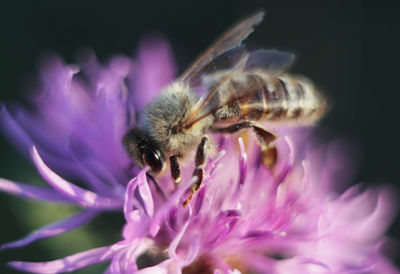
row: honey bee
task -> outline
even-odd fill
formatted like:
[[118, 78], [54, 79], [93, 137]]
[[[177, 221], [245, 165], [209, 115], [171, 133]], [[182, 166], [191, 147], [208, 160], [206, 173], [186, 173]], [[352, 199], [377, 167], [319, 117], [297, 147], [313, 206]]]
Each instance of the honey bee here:
[[[195, 166], [193, 174], [194, 181], [188, 198], [184, 203], [185, 207], [195, 192], [199, 189], [203, 176], [203, 168], [209, 148], [213, 146], [213, 141], [206, 133], [219, 133], [232, 134], [248, 128], [254, 132], [260, 146], [262, 162], [267, 168], [274, 168], [279, 153], [273, 143], [277, 137], [257, 121], [276, 122], [294, 122], [294, 124], [312, 124], [321, 118], [325, 110], [325, 99], [307, 79], [290, 76], [286, 72], [294, 60], [293, 54], [272, 50], [262, 49], [250, 52], [241, 44], [263, 19], [264, 12], [257, 12], [230, 28], [207, 49], [179, 78], [164, 89], [158, 97], [147, 106], [138, 125], [127, 132], [123, 139], [123, 144], [129, 155], [140, 166], [148, 166], [151, 174], [158, 174], [164, 169], [166, 157], [169, 157], [171, 177], [178, 184], [180, 180], [180, 171], [179, 162], [186, 155], [197, 148], [194, 162]], [[205, 95], [200, 96], [195, 92], [201, 88], [206, 90]], [[152, 175], [148, 174], [159, 190], [160, 188]]]

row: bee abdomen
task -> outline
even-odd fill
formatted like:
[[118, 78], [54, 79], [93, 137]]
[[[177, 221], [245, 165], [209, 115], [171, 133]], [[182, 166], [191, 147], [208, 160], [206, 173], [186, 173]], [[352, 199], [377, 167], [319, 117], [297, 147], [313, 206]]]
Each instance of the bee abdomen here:
[[279, 77], [272, 77], [269, 75], [262, 75], [253, 73], [249, 73], [244, 77], [233, 79], [224, 87], [225, 91], [220, 92], [220, 96], [230, 94], [229, 99], [230, 103], [224, 108], [214, 114], [218, 120], [235, 119], [262, 120], [275, 121], [299, 121], [307, 123], [315, 121], [322, 114], [319, 114], [323, 104], [320, 96], [310, 83], [304, 79], [298, 79], [287, 75]]
[[[303, 122], [313, 122], [321, 116], [322, 114], [321, 110], [324, 110], [325, 106], [325, 102], [319, 93], [315, 89], [311, 83], [307, 80], [286, 75], [278, 78], [273, 85], [273, 89], [265, 91], [268, 96], [268, 104], [265, 114], [265, 119], [271, 120], [280, 119], [291, 121], [291, 120], [295, 120]], [[275, 101], [270, 99], [273, 93], [277, 99]]]

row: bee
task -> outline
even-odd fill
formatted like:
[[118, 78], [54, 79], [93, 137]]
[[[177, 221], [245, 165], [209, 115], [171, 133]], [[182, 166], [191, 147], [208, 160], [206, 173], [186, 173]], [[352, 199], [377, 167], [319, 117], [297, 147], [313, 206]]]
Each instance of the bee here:
[[[314, 123], [322, 117], [326, 107], [325, 99], [308, 80], [288, 75], [286, 72], [294, 60], [294, 55], [289, 53], [262, 49], [249, 52], [242, 43], [263, 19], [265, 12], [258, 12], [241, 21], [229, 29], [208, 48], [178, 79], [162, 90], [159, 96], [147, 106], [138, 125], [127, 132], [123, 139], [123, 144], [132, 160], [141, 166], [148, 166], [150, 171], [148, 175], [159, 190], [161, 190], [151, 174], [159, 174], [165, 167], [166, 157], [169, 158], [170, 174], [175, 183], [179, 183], [181, 177], [179, 163], [189, 152], [196, 150], [193, 175], [194, 180], [189, 196], [184, 203], [184, 207], [188, 204], [192, 196], [200, 187], [207, 153], [214, 144], [208, 133], [232, 134], [245, 129], [251, 129], [257, 138], [260, 147], [262, 163], [271, 170], [277, 161], [278, 153], [274, 143], [277, 137], [258, 121], [307, 125]], [[197, 90], [207, 90], [203, 96], [199, 96]]]

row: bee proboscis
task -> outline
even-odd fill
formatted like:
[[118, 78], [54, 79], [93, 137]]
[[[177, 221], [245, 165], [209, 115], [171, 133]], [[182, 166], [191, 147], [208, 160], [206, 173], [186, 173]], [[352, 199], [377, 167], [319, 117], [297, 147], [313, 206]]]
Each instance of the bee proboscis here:
[[[325, 111], [325, 98], [304, 78], [290, 76], [286, 72], [294, 60], [293, 54], [272, 50], [262, 49], [250, 52], [242, 45], [243, 41], [263, 19], [264, 13], [259, 12], [241, 21], [228, 30], [207, 49], [179, 78], [164, 89], [159, 96], [148, 105], [143, 114], [140, 123], [126, 133], [123, 143], [131, 158], [141, 166], [149, 166], [151, 174], [161, 173], [165, 166], [165, 158], [169, 158], [172, 179], [178, 184], [180, 180], [179, 161], [196, 148], [194, 176], [196, 179], [184, 204], [187, 205], [195, 191], [199, 189], [203, 176], [203, 168], [208, 150], [214, 142], [206, 133], [235, 133], [244, 129], [251, 129], [255, 134], [260, 146], [262, 163], [269, 168], [273, 168], [279, 154], [273, 142], [277, 137], [258, 121], [262, 121], [278, 123], [311, 124], [320, 119]], [[196, 92], [199, 87], [207, 91], [201, 98]], [[154, 183], [159, 187], [153, 177], [149, 174]]]

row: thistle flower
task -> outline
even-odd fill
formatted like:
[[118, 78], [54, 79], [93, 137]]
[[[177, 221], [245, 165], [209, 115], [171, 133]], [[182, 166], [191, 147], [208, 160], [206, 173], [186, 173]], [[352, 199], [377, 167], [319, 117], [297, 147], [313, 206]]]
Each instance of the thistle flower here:
[[[40, 86], [35, 92], [29, 109], [16, 105], [6, 106], [1, 104], [0, 117], [0, 126], [3, 132], [16, 146], [22, 153], [30, 158], [40, 174], [50, 187], [43, 187], [0, 179], [0, 190], [12, 194], [32, 199], [75, 204], [81, 207], [83, 211], [63, 221], [52, 224], [19, 241], [3, 245], [3, 248], [19, 247], [44, 237], [54, 236], [82, 225], [103, 211], [123, 209], [125, 190], [128, 183], [135, 174], [128, 169], [131, 163], [121, 144], [122, 137], [133, 123], [135, 111], [141, 108], [165, 85], [172, 81], [174, 74], [174, 66], [168, 43], [149, 39], [140, 46], [135, 60], [122, 56], [113, 57], [106, 66], [101, 65], [90, 51], [82, 55], [80, 67], [66, 64], [56, 56], [50, 55], [45, 58], [40, 69]], [[128, 90], [146, 90], [141, 96], [128, 92]], [[82, 182], [80, 187], [72, 182]], [[151, 81], [153, 76], [158, 81]]]
[[[273, 172], [261, 167], [257, 146], [252, 137], [241, 138], [214, 136], [219, 144], [217, 155], [206, 162], [203, 185], [186, 208], [182, 206], [192, 181], [192, 162], [182, 167], [182, 182], [176, 187], [167, 173], [158, 180], [167, 196], [166, 201], [147, 180], [146, 169], [130, 173], [130, 162], [122, 150], [121, 137], [133, 123], [134, 110], [141, 109], [172, 76], [168, 55], [160, 54], [167, 47], [145, 44], [139, 62], [120, 57], [112, 60], [108, 68], [101, 68], [93, 59], [82, 68], [88, 82], [83, 82], [75, 69], [55, 61], [45, 77], [46, 92], [37, 97], [38, 115], [32, 116], [21, 110], [12, 117], [3, 106], [2, 117], [6, 131], [27, 148], [39, 172], [52, 188], [43, 188], [2, 180], [0, 186], [4, 191], [32, 198], [75, 203], [83, 208], [82, 212], [71, 218], [49, 226], [22, 240], [5, 245], [9, 247], [20, 246], [41, 238], [55, 235], [83, 224], [101, 211], [119, 209], [124, 213], [126, 223], [122, 231], [122, 240], [112, 245], [93, 249], [50, 262], [10, 262], [16, 268], [31, 272], [50, 273], [70, 271], [100, 262], [111, 261], [107, 273], [357, 273], [397, 273], [396, 268], [380, 253], [384, 240], [383, 235], [394, 214], [393, 197], [387, 188], [378, 188], [361, 191], [359, 186], [354, 186], [340, 194], [337, 190], [337, 185], [347, 184], [351, 170], [345, 145], [340, 141], [317, 145], [309, 139], [310, 134], [304, 130], [292, 130], [278, 129], [280, 138], [277, 144], [280, 156]], [[57, 175], [62, 174], [85, 183], [84, 188], [75, 185]], [[154, 49], [150, 57], [145, 57], [147, 47]], [[146, 79], [166, 79], [157, 84]], [[144, 90], [150, 90], [151, 95], [141, 96]]]

